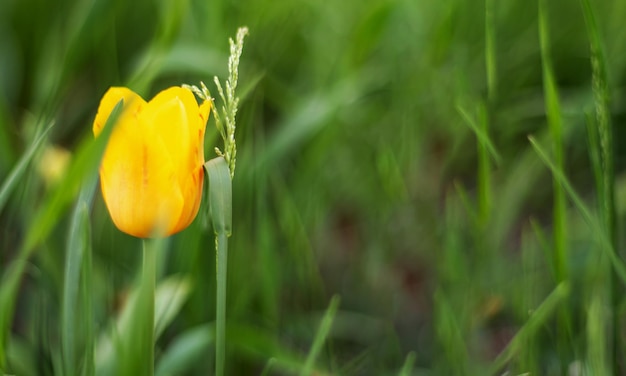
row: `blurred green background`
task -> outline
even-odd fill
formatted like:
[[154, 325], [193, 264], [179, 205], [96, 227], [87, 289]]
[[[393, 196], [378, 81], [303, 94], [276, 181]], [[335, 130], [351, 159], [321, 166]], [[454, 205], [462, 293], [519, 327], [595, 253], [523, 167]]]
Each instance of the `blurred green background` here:
[[[600, 239], [608, 233], [618, 251], [623, 227], [611, 233], [599, 204], [605, 202], [598, 185], [615, 194], [615, 224], [626, 211], [624, 170], [624, 86], [626, 69], [626, 2], [590, 0], [591, 13], [578, 1], [552, 0], [544, 7], [550, 47], [541, 48], [537, 2], [448, 0], [238, 1], [4, 0], [0, 4], [0, 182], [7, 182], [10, 172], [44, 128], [54, 125], [0, 212], [0, 270], [7, 273], [41, 212], [48, 209], [50, 231], [43, 231], [22, 278], [7, 344], [7, 374], [60, 375], [61, 306], [71, 230], [70, 217], [86, 169], [52, 182], [45, 174], [60, 159], [44, 151], [54, 146], [66, 150], [75, 164], [80, 144], [92, 139], [91, 127], [100, 98], [110, 86], [127, 86], [148, 99], [170, 85], [207, 83], [217, 97], [211, 78], [227, 76], [228, 41], [243, 24], [249, 28], [240, 68], [237, 171], [233, 183], [234, 221], [229, 253], [227, 374], [297, 374], [305, 361], [332, 296], [341, 298], [333, 325], [315, 364], [316, 374], [359, 375], [411, 374], [415, 375], [543, 374], [619, 374], [625, 335], [623, 285], [613, 271], [620, 260], [607, 261]], [[158, 375], [207, 375], [213, 371], [211, 326], [215, 313], [215, 256], [213, 235], [204, 204], [195, 223], [169, 240], [160, 260], [160, 280], [173, 277], [182, 287], [171, 294], [181, 300], [156, 344], [156, 370]], [[141, 243], [114, 228], [98, 191], [89, 209], [93, 270], [81, 278], [90, 280], [91, 312], [81, 318], [100, 338], [122, 309], [141, 262]], [[564, 163], [556, 168], [582, 196], [596, 227], [567, 196], [562, 212], [554, 208], [553, 175], [527, 139], [532, 134], [551, 156], [561, 146]], [[595, 111], [603, 104], [594, 93], [608, 96], [613, 137], [593, 143]], [[593, 79], [603, 79], [592, 67], [590, 47], [595, 31], [604, 55], [597, 62], [607, 72], [607, 88], [592, 90]], [[546, 110], [545, 54], [551, 58], [560, 108]], [[207, 126], [206, 156], [211, 159], [218, 139], [212, 119]], [[562, 141], [549, 130], [547, 113], [562, 120]], [[565, 263], [553, 260], [555, 239], [564, 239]], [[100, 343], [96, 340], [96, 372], [107, 375]], [[592, 158], [607, 151], [614, 156], [614, 170]], [[597, 29], [584, 22], [594, 12]]]

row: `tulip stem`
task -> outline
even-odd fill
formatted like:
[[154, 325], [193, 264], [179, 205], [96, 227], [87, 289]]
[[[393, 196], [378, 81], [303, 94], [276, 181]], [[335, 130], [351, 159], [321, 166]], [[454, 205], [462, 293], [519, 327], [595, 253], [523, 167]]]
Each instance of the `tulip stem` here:
[[227, 233], [223, 231], [217, 234], [216, 240], [217, 262], [217, 292], [216, 315], [216, 375], [220, 376], [224, 375], [225, 354], [225, 337], [226, 315], [227, 276], [228, 239]]
[[156, 267], [157, 259], [156, 248], [147, 246], [147, 241], [143, 240], [143, 261], [142, 280], [140, 293], [142, 301], [142, 305], [146, 310], [146, 319], [144, 336], [148, 345], [144, 352], [146, 371], [146, 375], [154, 375], [154, 316], [155, 296], [154, 296], [156, 281]]

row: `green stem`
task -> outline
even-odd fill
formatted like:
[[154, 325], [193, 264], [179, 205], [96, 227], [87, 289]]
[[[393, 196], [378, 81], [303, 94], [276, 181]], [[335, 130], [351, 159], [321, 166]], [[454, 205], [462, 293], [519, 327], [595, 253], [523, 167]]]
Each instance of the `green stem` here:
[[[491, 163], [487, 145], [479, 139], [478, 142], [478, 181], [479, 223], [481, 232], [485, 231], [488, 225], [491, 212]], [[482, 106], [480, 106], [479, 113], [480, 118], [479, 123], [480, 130], [488, 139], [489, 135], [489, 109]]]
[[[547, 8], [548, 0], [540, 0], [538, 5], [539, 31], [543, 81], [546, 113], [552, 141], [555, 168], [560, 171], [564, 171], [564, 146], [563, 131], [564, 127], [557, 84], [554, 76], [550, 48], [549, 23]], [[565, 189], [553, 173], [553, 234], [554, 268], [556, 281], [561, 284], [569, 279], [567, 241], [567, 218]], [[561, 374], [565, 374], [570, 360], [571, 355], [572, 317], [566, 303], [560, 308], [557, 320], [557, 349], [561, 362]]]
[[227, 278], [228, 239], [227, 232], [221, 231], [217, 234], [216, 241], [217, 263], [216, 271], [217, 279], [217, 292], [216, 315], [216, 375], [220, 376], [224, 375], [225, 352], [225, 337], [226, 315]]
[[93, 321], [93, 303], [92, 299], [93, 283], [93, 265], [91, 244], [88, 247], [85, 251], [83, 259], [83, 277], [81, 282], [82, 286], [82, 294], [84, 313], [86, 319], [85, 340], [86, 346], [84, 358], [83, 376], [95, 376], [95, 361], [94, 357], [95, 349], [94, 326]]
[[141, 291], [142, 306], [146, 309], [145, 313], [146, 317], [144, 338], [146, 338], [149, 345], [144, 351], [144, 362], [147, 366], [145, 369], [147, 375], [154, 375], [154, 316], [155, 298], [154, 293], [156, 285], [156, 273], [157, 255], [156, 250], [147, 246], [147, 241], [143, 240], [143, 265]]
[[[488, 89], [486, 106], [481, 106], [479, 113], [480, 119], [479, 124], [481, 132], [485, 133], [487, 140], [489, 137], [489, 130], [492, 117], [497, 85], [495, 41], [495, 25], [494, 0], [486, 0], [485, 5], [485, 53], [487, 84]], [[487, 145], [479, 140], [478, 145], [478, 153], [479, 203], [479, 216], [481, 228], [484, 231], [488, 223], [491, 212], [491, 165]]]

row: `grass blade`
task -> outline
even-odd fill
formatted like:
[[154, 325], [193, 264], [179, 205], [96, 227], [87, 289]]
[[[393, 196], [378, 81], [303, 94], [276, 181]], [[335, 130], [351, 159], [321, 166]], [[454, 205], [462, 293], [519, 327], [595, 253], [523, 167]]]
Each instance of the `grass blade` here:
[[613, 267], [622, 283], [626, 285], [626, 267], [622, 261], [615, 253], [612, 243], [605, 233], [601, 224], [596, 217], [591, 214], [591, 212], [584, 203], [580, 196], [578, 195], [560, 169], [558, 169], [543, 149], [531, 135], [529, 139], [532, 145], [539, 156], [549, 168], [554, 176], [562, 186], [589, 226], [599, 242], [602, 250], [607, 253]]
[[216, 376], [224, 375], [225, 360], [226, 303], [227, 285], [228, 238], [231, 234], [232, 224], [232, 190], [231, 171], [224, 157], [218, 157], [206, 162], [205, 168], [209, 177], [209, 204], [216, 240], [217, 264], [216, 276], [217, 280], [216, 317]]
[[399, 374], [399, 376], [410, 376], [411, 373], [415, 363], [416, 355], [414, 352], [410, 352], [407, 356], [405, 360], [405, 362]]
[[316, 360], [329, 333], [333, 323], [334, 318], [339, 306], [340, 302], [339, 296], [333, 296], [319, 327], [315, 338], [304, 365], [300, 373], [301, 376], [307, 376], [311, 374]]
[[[546, 113], [552, 140], [552, 150], [556, 168], [562, 170], [564, 165], [563, 138], [563, 122], [560, 101], [552, 64], [550, 47], [549, 24], [546, 0], [540, 0], [538, 5], [539, 31]], [[553, 262], [557, 284], [569, 279], [566, 231], [566, 201], [564, 189], [558, 179], [553, 176]], [[570, 361], [567, 357], [567, 353], [571, 346], [572, 329], [571, 324], [571, 315], [565, 306], [560, 309], [557, 324], [558, 337], [557, 348], [561, 362], [561, 369], [566, 370]]]
[[[554, 161], [556, 168], [563, 170], [563, 124], [559, 96], [553, 72], [552, 63], [550, 53], [550, 46], [546, 5], [545, 0], [539, 1], [539, 33], [540, 37], [546, 112], [550, 131], [551, 132]], [[566, 231], [565, 195], [562, 187], [557, 178], [554, 178], [553, 188], [554, 202], [553, 214], [554, 228], [554, 261], [557, 273], [557, 281], [560, 282], [567, 279]]]
[[0, 212], [1, 212], [13, 191], [17, 186], [28, 165], [46, 138], [53, 125], [51, 124], [42, 132], [22, 156], [16, 165], [11, 171], [0, 188]]
[[552, 315], [556, 307], [562, 303], [569, 296], [570, 290], [569, 285], [565, 282], [559, 284], [532, 314], [528, 320], [512, 339], [506, 347], [494, 361], [492, 365], [490, 374], [501, 374], [502, 369], [509, 360], [527, 343], [527, 339], [536, 333], [537, 329], [547, 321]]
[[[83, 350], [93, 345], [85, 335], [90, 329], [92, 317], [88, 315], [90, 302], [80, 301], [81, 288], [86, 288], [85, 284], [81, 284], [81, 274], [84, 281], [92, 276], [85, 270], [88, 266], [85, 260], [91, 258], [86, 255], [90, 250], [90, 231], [89, 208], [95, 192], [97, 182], [95, 178], [82, 189], [71, 220], [65, 263], [65, 270], [61, 320], [62, 329], [61, 336], [63, 367], [65, 375], [78, 375], [80, 367], [78, 360], [82, 351], [84, 358], [88, 356], [90, 350]], [[82, 296], [91, 296], [90, 291], [82, 291]], [[89, 361], [81, 362], [86, 366]]]
[[500, 164], [502, 159], [500, 155], [491, 140], [485, 129], [484, 125], [479, 126], [471, 115], [463, 108], [459, 105], [457, 105], [457, 110], [461, 116], [462, 116], [466, 123], [476, 135], [480, 144], [482, 144], [485, 149], [491, 156], [496, 164], [496, 166]]
[[497, 93], [497, 76], [496, 53], [495, 49], [496, 45], [496, 39], [495, 41], [496, 32], [494, 0], [485, 0], [485, 54], [486, 68], [488, 92], [488, 101], [491, 107], [496, 97]]
[[[495, 25], [494, 0], [486, 0], [485, 5], [485, 53], [487, 84], [488, 88], [487, 99], [487, 106], [480, 104], [479, 109], [479, 133], [485, 136], [478, 140], [478, 194], [479, 222], [480, 230], [484, 231], [491, 218], [493, 200], [491, 192], [492, 188], [492, 168], [489, 156], [489, 144], [484, 140], [489, 140], [489, 131], [493, 116], [494, 103], [496, 98], [497, 80], [495, 43], [496, 28]], [[489, 249], [483, 245], [481, 248]]]
[[[83, 261], [82, 280], [81, 284], [83, 308], [84, 315], [87, 321], [84, 335], [85, 349], [83, 357], [82, 375], [87, 376], [91, 376], [95, 375], [95, 343], [94, 326], [92, 322], [93, 314], [93, 303], [92, 299], [93, 293], [93, 285], [92, 281], [93, 272], [92, 249], [90, 243], [84, 254]], [[88, 216], [87, 211], [83, 215]]]
[[[595, 122], [587, 118], [590, 151], [598, 195], [599, 208], [605, 235], [611, 245], [610, 255], [622, 261], [618, 252], [618, 240], [616, 228], [615, 185], [613, 138], [613, 129], [610, 118], [610, 93], [607, 76], [607, 67], [594, 11], [589, 0], [581, 0], [585, 22], [590, 44], [592, 76], [592, 87], [595, 109]], [[596, 325], [588, 324], [589, 359], [593, 372], [599, 374], [606, 373], [623, 374], [626, 366], [621, 361], [624, 345], [621, 339], [622, 323], [617, 312], [622, 300], [620, 293], [621, 289], [615, 276], [601, 259], [598, 268], [605, 267], [605, 272], [598, 272], [602, 282], [593, 287], [597, 290], [592, 295], [590, 304], [594, 309], [590, 310], [588, 321], [596, 320], [604, 315], [612, 318], [609, 325]], [[611, 368], [609, 358], [614, 363], [615, 369]]]

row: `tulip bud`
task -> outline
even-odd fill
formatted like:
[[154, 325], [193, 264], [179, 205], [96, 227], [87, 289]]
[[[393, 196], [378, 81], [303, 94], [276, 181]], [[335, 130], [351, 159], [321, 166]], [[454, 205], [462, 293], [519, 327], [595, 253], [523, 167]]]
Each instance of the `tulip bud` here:
[[148, 102], [127, 88], [112, 86], [102, 98], [93, 126], [95, 137], [99, 135], [115, 105], [123, 99], [124, 107], [116, 122], [102, 159], [100, 170], [101, 185], [103, 197], [114, 224], [123, 232], [140, 238], [171, 235], [185, 229], [196, 217], [202, 196], [204, 153], [204, 131], [211, 107], [211, 101], [204, 101], [199, 107], [192, 92], [188, 88], [172, 87], [161, 92]]

